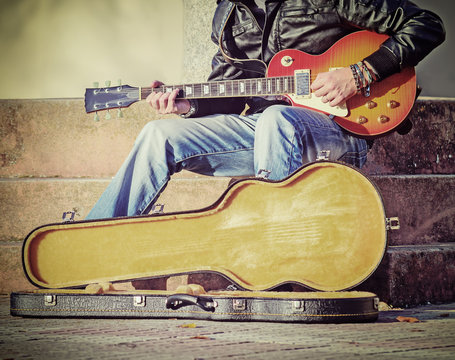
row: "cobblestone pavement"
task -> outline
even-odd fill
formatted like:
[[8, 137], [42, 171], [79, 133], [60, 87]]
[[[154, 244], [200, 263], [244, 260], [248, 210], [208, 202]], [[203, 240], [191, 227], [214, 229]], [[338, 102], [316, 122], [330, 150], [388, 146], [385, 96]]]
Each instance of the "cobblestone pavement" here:
[[[455, 304], [434, 305], [402, 310], [382, 311], [377, 322], [361, 324], [292, 324], [249, 322], [225, 322], [190, 320], [118, 319], [42, 319], [13, 317], [9, 315], [9, 297], [0, 295], [0, 359], [125, 359], [142, 357], [157, 359], [314, 359], [455, 359]], [[420, 322], [397, 322], [397, 316], [416, 317]]]

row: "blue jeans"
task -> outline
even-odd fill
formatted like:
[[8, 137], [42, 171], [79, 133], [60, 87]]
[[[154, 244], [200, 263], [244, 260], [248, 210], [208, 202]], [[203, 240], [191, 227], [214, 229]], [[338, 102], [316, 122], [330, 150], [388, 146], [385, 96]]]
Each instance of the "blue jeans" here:
[[330, 150], [330, 160], [339, 160], [360, 167], [365, 163], [368, 150], [367, 141], [352, 136], [342, 129], [328, 116], [308, 109], [274, 104], [262, 113], [247, 116], [219, 114], [198, 118], [182, 119], [184, 118], [158, 120], [148, 123], [143, 129], [136, 140], [133, 149], [112, 181], [86, 218], [94, 219], [147, 214], [173, 174], [183, 169], [206, 175], [221, 176], [243, 176], [266, 175], [271, 180], [281, 180], [303, 165], [315, 160], [321, 150]]

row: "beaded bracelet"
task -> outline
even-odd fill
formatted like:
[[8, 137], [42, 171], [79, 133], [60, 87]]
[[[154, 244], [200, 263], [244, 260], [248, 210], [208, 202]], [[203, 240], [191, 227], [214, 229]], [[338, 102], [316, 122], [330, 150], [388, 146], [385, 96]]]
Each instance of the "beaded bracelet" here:
[[366, 65], [364, 61], [358, 63], [363, 72], [367, 75], [368, 81], [368, 85], [372, 83], [373, 82], [373, 78], [368, 67]]
[[355, 82], [357, 90], [357, 93], [362, 93], [366, 97], [370, 97], [370, 85], [373, 81], [372, 76], [368, 68], [363, 61], [357, 63], [350, 66]]
[[369, 69], [364, 62], [364, 61], [358, 63], [362, 72], [362, 73], [366, 74], [367, 80], [366, 78], [367, 83], [365, 87], [362, 90], [363, 94], [365, 97], [369, 97], [370, 95], [370, 85], [373, 81], [373, 79]]
[[350, 65], [351, 70], [355, 81], [356, 88], [357, 93], [360, 93], [361, 91], [361, 87], [360, 80], [358, 76], [357, 71], [354, 65]]

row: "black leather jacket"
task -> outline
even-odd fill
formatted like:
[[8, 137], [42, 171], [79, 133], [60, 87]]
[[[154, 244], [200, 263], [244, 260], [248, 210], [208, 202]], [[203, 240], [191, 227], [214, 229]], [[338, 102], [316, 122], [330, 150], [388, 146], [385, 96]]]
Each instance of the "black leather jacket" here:
[[[221, 47], [228, 56], [237, 59], [261, 59], [266, 65], [276, 52], [290, 48], [300, 50], [310, 54], [321, 54], [338, 40], [348, 34], [361, 29], [366, 29], [391, 35], [378, 50], [366, 58], [381, 80], [407, 66], [414, 66], [445, 39], [445, 31], [441, 20], [436, 14], [418, 7], [410, 1], [402, 0], [266, 0], [266, 20], [262, 29], [248, 6], [253, 0], [236, 1], [232, 0], [219, 0], [212, 24], [212, 40]], [[259, 77], [263, 75], [250, 70], [251, 61], [238, 61], [236, 66], [227, 61], [219, 48], [212, 61], [212, 70], [208, 81]], [[192, 116], [200, 116], [216, 113], [239, 113], [244, 109], [247, 98], [234, 98], [232, 99], [204, 99], [198, 101], [198, 111]], [[248, 101], [253, 112], [263, 110], [265, 102]]]

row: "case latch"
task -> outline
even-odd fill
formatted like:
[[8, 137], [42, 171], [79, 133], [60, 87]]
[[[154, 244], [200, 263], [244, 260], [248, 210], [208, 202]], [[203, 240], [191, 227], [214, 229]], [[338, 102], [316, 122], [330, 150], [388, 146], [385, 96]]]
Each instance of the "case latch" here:
[[304, 312], [305, 310], [305, 302], [300, 300], [293, 300], [292, 303], [292, 307], [294, 312]]
[[134, 296], [133, 301], [134, 306], [137, 307], [145, 307], [146, 305], [146, 298], [145, 296], [137, 295], [138, 296]]
[[398, 230], [400, 229], [400, 225], [399, 218], [397, 217], [389, 217], [391, 218], [386, 218], [386, 230]]
[[233, 299], [233, 304], [232, 302], [233, 310], [238, 311], [245, 311], [246, 309], [246, 299]]
[[44, 295], [44, 305], [48, 307], [52, 306], [56, 306], [57, 304], [57, 299], [56, 295]]

